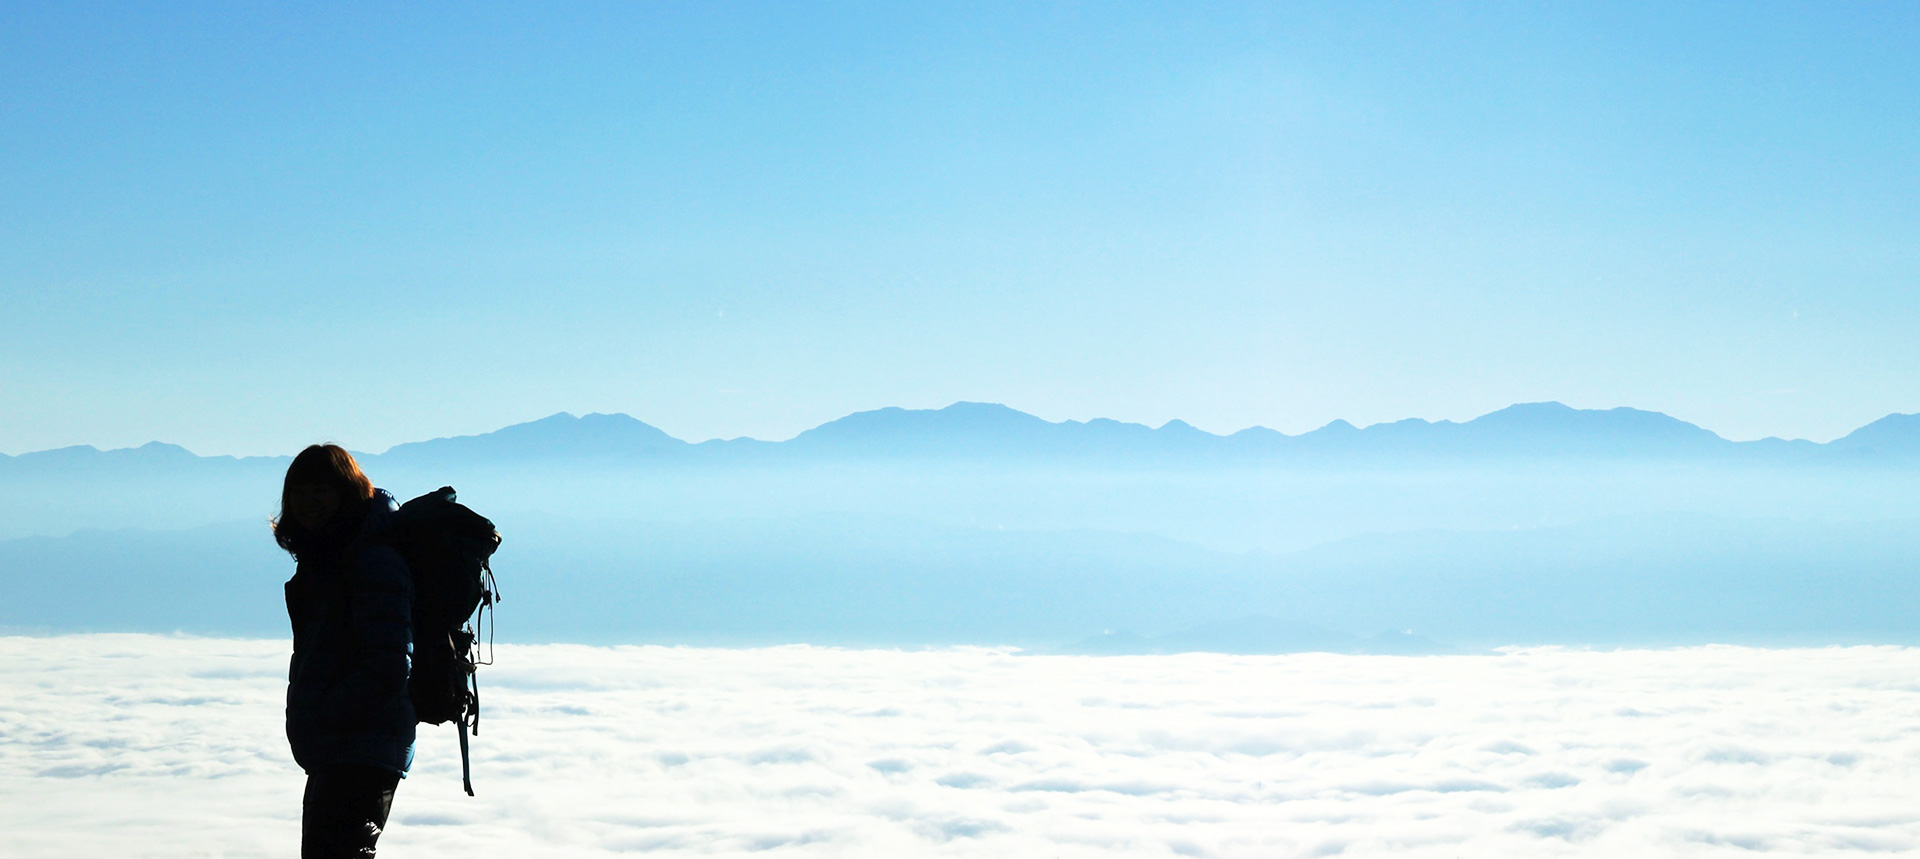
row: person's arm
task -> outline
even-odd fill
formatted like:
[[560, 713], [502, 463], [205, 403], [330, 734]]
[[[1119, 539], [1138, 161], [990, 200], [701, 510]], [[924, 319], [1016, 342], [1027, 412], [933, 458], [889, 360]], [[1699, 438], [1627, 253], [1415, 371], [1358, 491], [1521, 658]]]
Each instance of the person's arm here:
[[411, 579], [408, 568], [397, 552], [387, 546], [375, 546], [362, 550], [352, 570], [346, 634], [345, 671], [321, 705], [324, 720], [338, 724], [351, 724], [369, 719], [395, 697], [407, 694], [411, 646]]

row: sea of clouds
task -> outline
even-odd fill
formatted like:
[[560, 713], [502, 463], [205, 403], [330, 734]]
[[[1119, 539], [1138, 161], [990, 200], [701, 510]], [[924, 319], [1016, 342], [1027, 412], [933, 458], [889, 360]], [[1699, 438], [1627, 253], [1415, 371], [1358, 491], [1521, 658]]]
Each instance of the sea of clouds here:
[[[484, 716], [474, 755], [475, 799], [461, 793], [454, 731], [424, 727], [415, 773], [401, 785], [381, 854], [398, 857], [564, 857], [620, 854], [826, 856], [1693, 856], [1920, 851], [1920, 650], [1886, 647], [1777, 650], [1724, 647], [1612, 652], [1536, 649], [1466, 656], [1044, 656], [981, 648], [912, 652], [793, 647], [738, 649], [502, 645], [483, 677]], [[0, 638], [0, 854], [11, 858], [93, 856], [296, 856], [301, 776], [286, 753], [279, 720], [287, 646], [284, 641], [96, 635]]]

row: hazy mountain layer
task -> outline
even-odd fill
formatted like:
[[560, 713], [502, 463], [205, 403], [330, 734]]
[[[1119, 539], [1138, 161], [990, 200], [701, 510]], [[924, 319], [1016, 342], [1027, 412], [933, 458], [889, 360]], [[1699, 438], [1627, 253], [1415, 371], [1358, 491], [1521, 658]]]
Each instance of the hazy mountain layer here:
[[[625, 415], [555, 416], [482, 435], [404, 444], [363, 460], [376, 481], [406, 495], [449, 483], [499, 509], [673, 520], [847, 512], [894, 512], [952, 524], [1039, 528], [1078, 527], [1156, 533], [1222, 548], [1294, 548], [1371, 531], [1560, 525], [1597, 516], [1672, 510], [1741, 515], [1876, 518], [1920, 514], [1908, 486], [1920, 461], [1920, 417], [1895, 414], [1829, 444], [1772, 440], [1736, 443], [1662, 414], [1627, 409], [1582, 412], [1552, 403], [1515, 406], [1465, 423], [1405, 421], [1359, 429], [1341, 422], [1295, 437], [1255, 428], [1222, 438], [1175, 421], [1157, 429], [1111, 421], [1051, 423], [1001, 406], [963, 403], [936, 411], [886, 409], [852, 415], [779, 443], [739, 440], [687, 444]], [[63, 534], [79, 528], [179, 528], [274, 515], [285, 458], [198, 457], [178, 447], [156, 443], [129, 450], [60, 449], [0, 459], [0, 538]]]
[[[1660, 413], [1624, 408], [1579, 411], [1554, 402], [1515, 405], [1463, 423], [1412, 419], [1358, 428], [1342, 420], [1294, 437], [1258, 426], [1220, 437], [1176, 420], [1157, 428], [1110, 420], [1049, 422], [1001, 405], [961, 402], [940, 410], [881, 409], [853, 414], [776, 443], [742, 438], [689, 444], [625, 414], [557, 415], [483, 434], [400, 444], [379, 455], [361, 454], [368, 462], [389, 466], [603, 460], [630, 462], [722, 464], [904, 458], [915, 459], [998, 458], [1195, 465], [1272, 460], [1297, 464], [1399, 462], [1410, 458], [1605, 457], [1876, 464], [1920, 458], [1920, 415], [1894, 414], [1827, 444], [1776, 439], [1733, 443], [1697, 426]], [[245, 466], [284, 458], [198, 457], [178, 446], [155, 442], [139, 448], [106, 451], [80, 446], [0, 457], [0, 475], [129, 471], [165, 473], [207, 462]]]
[[[1360, 429], [1341, 423], [1295, 437], [1256, 429], [1221, 437], [1175, 422], [1156, 429], [1111, 421], [1052, 423], [999, 406], [963, 403], [937, 411], [882, 410], [849, 416], [780, 443], [740, 440], [688, 444], [623, 415], [556, 416], [488, 434], [403, 445], [364, 460], [376, 482], [405, 497], [449, 483], [507, 535], [500, 561], [515, 640], [707, 642], [1002, 643], [1115, 651], [1326, 649], [1382, 651], [1525, 642], [1607, 643], [1909, 641], [1915, 625], [1920, 418], [1895, 414], [1833, 442], [1731, 442], [1667, 416], [1637, 410], [1580, 411], [1549, 403], [1513, 407], [1462, 424], [1407, 421]], [[284, 628], [279, 588], [291, 567], [266, 536], [286, 458], [205, 457], [159, 443], [129, 450], [61, 449], [0, 460], [0, 624], [17, 628], [277, 633]]]

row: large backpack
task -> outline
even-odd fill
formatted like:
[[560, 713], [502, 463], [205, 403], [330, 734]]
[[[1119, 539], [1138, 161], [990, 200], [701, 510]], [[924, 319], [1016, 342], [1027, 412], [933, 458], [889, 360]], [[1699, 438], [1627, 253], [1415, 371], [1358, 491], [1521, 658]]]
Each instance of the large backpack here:
[[409, 565], [413, 586], [412, 621], [414, 653], [408, 691], [420, 722], [438, 725], [451, 721], [459, 724], [463, 787], [472, 796], [467, 733], [477, 734], [479, 702], [475, 666], [492, 662], [479, 660], [476, 624], [485, 626], [491, 646], [491, 607], [500, 599], [489, 561], [501, 540], [492, 522], [457, 502], [453, 487], [443, 487], [403, 503], [385, 538]]

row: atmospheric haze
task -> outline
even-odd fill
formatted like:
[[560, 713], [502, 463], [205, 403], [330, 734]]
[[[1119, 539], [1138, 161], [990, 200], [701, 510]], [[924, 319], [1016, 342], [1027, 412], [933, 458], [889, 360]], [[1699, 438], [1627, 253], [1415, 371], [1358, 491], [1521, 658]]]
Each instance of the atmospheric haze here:
[[[1719, 643], [1797, 645], [1915, 642], [1920, 598], [1912, 572], [1920, 556], [1920, 419], [1894, 414], [1833, 442], [1731, 441], [1668, 415], [1630, 409], [1578, 410], [1552, 403], [1518, 405], [1463, 423], [1408, 421], [1357, 428], [1341, 422], [1295, 437], [1257, 428], [1219, 437], [1175, 421], [1158, 428], [1112, 421], [1051, 423], [998, 405], [961, 403], [942, 410], [882, 410], [852, 415], [779, 443], [746, 439], [687, 444], [627, 415], [556, 416], [483, 435], [405, 444], [363, 459], [373, 479], [404, 497], [448, 483], [501, 527], [505, 627], [518, 642], [885, 646], [983, 645], [1097, 652], [1446, 652], [1534, 644], [1645, 646]], [[0, 537], [0, 626], [24, 632], [135, 631], [258, 636], [282, 633], [279, 585], [289, 566], [265, 533], [286, 458], [199, 457], [174, 446], [111, 451], [75, 448], [0, 458]]]

